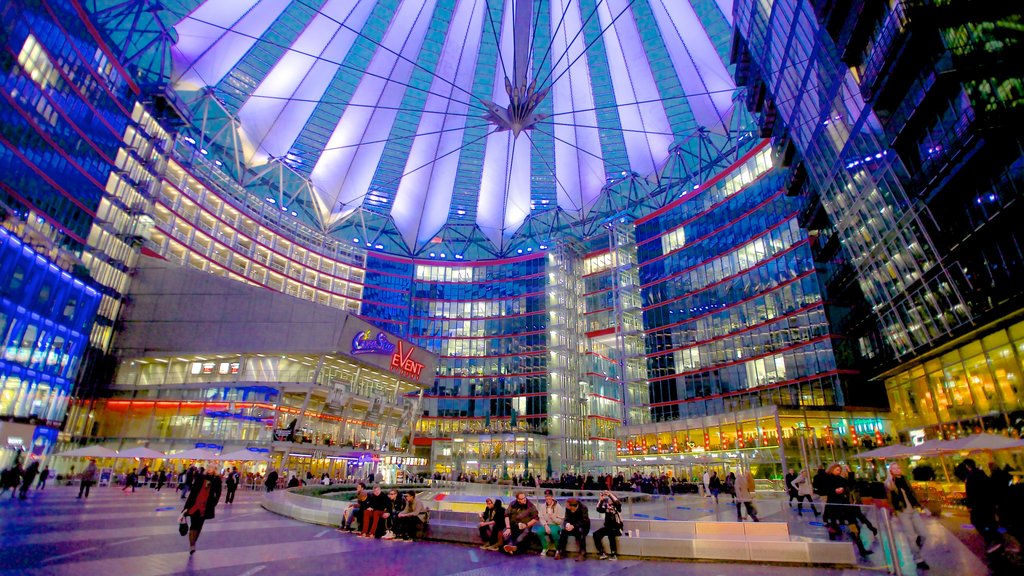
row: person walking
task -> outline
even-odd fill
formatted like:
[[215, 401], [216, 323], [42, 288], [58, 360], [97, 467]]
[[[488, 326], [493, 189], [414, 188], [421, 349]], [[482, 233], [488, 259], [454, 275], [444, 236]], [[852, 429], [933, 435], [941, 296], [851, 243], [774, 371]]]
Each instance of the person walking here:
[[998, 530], [998, 524], [995, 517], [996, 501], [989, 477], [979, 468], [973, 459], [967, 458], [961, 464], [967, 473], [965, 481], [966, 505], [969, 510], [970, 522], [984, 539], [987, 554], [993, 554], [1002, 548], [1004, 544]]
[[784, 478], [785, 489], [786, 489], [788, 496], [788, 504], [790, 508], [793, 508], [793, 501], [795, 500], [799, 503], [800, 501], [798, 489], [793, 485], [793, 481], [798, 477], [793, 468], [790, 468]]
[[91, 487], [96, 480], [97, 470], [96, 462], [94, 458], [90, 458], [87, 466], [80, 476], [80, 488], [77, 498], [79, 499], [83, 497], [88, 498]]
[[808, 470], [803, 468], [792, 483], [797, 492], [797, 506], [798, 516], [803, 516], [803, 500], [806, 499], [809, 503], [815, 517], [820, 515], [815, 505], [812, 497], [813, 491]]
[[702, 478], [702, 484], [704, 491], [704, 497], [711, 497], [710, 488], [710, 479], [711, 475], [708, 469], [705, 469]]
[[277, 485], [279, 476], [277, 470], [271, 470], [268, 474], [266, 479], [264, 483], [268, 494], [273, 492]]
[[554, 559], [561, 559], [566, 552], [569, 536], [573, 537], [576, 541], [579, 549], [579, 554], [575, 560], [582, 561], [586, 558], [586, 537], [590, 530], [590, 521], [588, 508], [576, 498], [569, 498], [566, 502], [565, 518]]
[[827, 500], [823, 514], [823, 519], [828, 527], [828, 531], [831, 539], [836, 540], [841, 537], [843, 527], [846, 526], [851, 539], [855, 544], [861, 557], [865, 558], [873, 552], [864, 546], [859, 534], [859, 526], [853, 518], [847, 479], [842, 476], [842, 464], [834, 463], [828, 467], [827, 477], [822, 480], [822, 489], [827, 498]]
[[930, 568], [923, 558], [922, 552], [924, 541], [924, 527], [918, 511], [921, 507], [907, 479], [903, 475], [899, 463], [891, 463], [884, 483], [892, 508], [894, 517], [902, 527], [902, 531], [908, 540], [914, 562], [919, 570], [926, 570]]
[[22, 479], [19, 496], [20, 499], [25, 500], [28, 492], [36, 478], [39, 472], [39, 462], [34, 460], [25, 468], [25, 469], [22, 475]]
[[196, 543], [206, 521], [215, 518], [215, 509], [220, 499], [222, 486], [221, 479], [218, 475], [212, 472], [204, 474], [200, 471], [194, 477], [193, 483], [189, 490], [189, 495], [182, 511], [182, 517], [189, 518], [189, 527], [188, 534], [190, 555], [196, 552]]
[[737, 515], [737, 520], [742, 523], [743, 519], [742, 507], [745, 508], [747, 513], [754, 522], [759, 522], [757, 515], [757, 511], [753, 504], [753, 494], [755, 490], [755, 484], [753, 476], [749, 469], [745, 471], [741, 471], [734, 484]]
[[236, 490], [237, 490], [240, 480], [240, 475], [237, 470], [237, 467], [233, 467], [228, 473], [225, 482], [226, 493], [225, 496], [225, 504], [233, 503]]
[[135, 491], [135, 487], [138, 482], [138, 477], [135, 470], [131, 470], [126, 476], [125, 483], [124, 487], [122, 488], [122, 492], [127, 492], [130, 487], [132, 493], [136, 492]]
[[712, 471], [709, 480], [709, 488], [711, 495], [714, 498], [716, 505], [719, 501], [719, 495], [722, 488], [722, 484], [721, 480], [718, 476], [716, 471]]
[[[617, 538], [622, 534], [623, 524], [621, 517], [621, 501], [610, 491], [606, 491], [601, 495], [595, 512], [604, 515], [604, 525], [592, 534], [596, 550], [601, 560], [610, 559], [617, 560]], [[606, 555], [603, 548], [602, 541], [606, 535], [608, 539], [610, 555]]]
[[505, 545], [503, 549], [506, 553], [511, 555], [515, 554], [522, 543], [530, 534], [533, 526], [539, 523], [539, 512], [534, 504], [528, 500], [524, 491], [516, 492], [515, 499], [509, 507], [505, 517], [506, 525], [503, 535], [505, 539]]
[[43, 490], [45, 487], [46, 482], [50, 475], [50, 471], [47, 465], [39, 474], [39, 478], [36, 489]]
[[556, 548], [559, 535], [564, 518], [564, 510], [560, 504], [555, 500], [551, 489], [544, 490], [544, 504], [539, 509], [539, 522], [534, 526], [533, 530], [537, 534], [541, 547], [540, 556], [546, 556], [549, 548]]

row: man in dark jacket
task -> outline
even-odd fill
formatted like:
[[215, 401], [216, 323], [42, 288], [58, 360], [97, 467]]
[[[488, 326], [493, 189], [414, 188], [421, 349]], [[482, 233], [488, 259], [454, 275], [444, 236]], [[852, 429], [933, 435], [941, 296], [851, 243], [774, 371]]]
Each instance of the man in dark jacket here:
[[378, 526], [383, 526], [382, 520], [385, 513], [391, 512], [392, 506], [392, 501], [383, 493], [380, 485], [375, 485], [371, 493], [367, 498], [363, 508], [363, 516], [361, 525], [363, 529], [362, 537], [373, 538], [377, 536]]
[[792, 502], [796, 499], [799, 504], [800, 501], [797, 489], [792, 483], [798, 476], [793, 468], [789, 468], [788, 473], [784, 476], [785, 486], [789, 499], [788, 503], [790, 508], [794, 507]]
[[226, 489], [225, 504], [233, 503], [235, 493], [240, 482], [240, 475], [237, 470], [237, 467], [233, 467], [226, 477], [225, 484]]
[[277, 470], [272, 470], [267, 476], [265, 483], [266, 488], [268, 493], [272, 492], [276, 487], [278, 480], [279, 476]]
[[564, 555], [570, 535], [576, 539], [579, 549], [578, 561], [584, 560], [586, 555], [586, 537], [590, 530], [590, 519], [587, 507], [575, 498], [569, 498], [566, 503], [565, 520], [559, 538], [558, 547], [554, 558], [559, 559]]
[[215, 518], [215, 508], [220, 499], [222, 487], [221, 478], [213, 472], [205, 473], [200, 472], [195, 474], [193, 482], [189, 490], [189, 494], [181, 515], [189, 519], [189, 534], [190, 554], [194, 554], [196, 549], [196, 543], [206, 520]]
[[996, 501], [990, 478], [981, 470], [977, 466], [975, 461], [969, 458], [963, 461], [962, 465], [967, 472], [965, 483], [966, 505], [970, 512], [970, 522], [981, 535], [986, 545], [986, 552], [991, 553], [998, 551], [1003, 545], [1002, 539], [999, 534], [995, 515]]
[[506, 515], [506, 528], [503, 534], [505, 538], [506, 543], [503, 549], [507, 554], [515, 554], [521, 544], [532, 533], [532, 529], [539, 521], [539, 512], [533, 503], [528, 500], [525, 492], [517, 492], [514, 500], [508, 508]]

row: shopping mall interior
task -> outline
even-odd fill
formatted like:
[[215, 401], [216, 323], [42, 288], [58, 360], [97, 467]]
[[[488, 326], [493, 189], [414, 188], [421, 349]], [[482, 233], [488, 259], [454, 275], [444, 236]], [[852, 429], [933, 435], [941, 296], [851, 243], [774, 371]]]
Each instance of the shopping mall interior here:
[[478, 478], [639, 471], [692, 479], [704, 468], [751, 467], [759, 478], [779, 478], [786, 468], [846, 459], [865, 448], [990, 432], [1018, 438], [1024, 429], [1024, 232], [1018, 226], [1024, 182], [1024, 80], [1019, 6], [998, 1], [684, 0], [13, 0], [0, 6], [0, 464], [96, 444], [118, 451], [145, 446], [171, 455], [196, 448], [261, 453], [260, 469], [397, 480], [413, 475], [465, 473]]

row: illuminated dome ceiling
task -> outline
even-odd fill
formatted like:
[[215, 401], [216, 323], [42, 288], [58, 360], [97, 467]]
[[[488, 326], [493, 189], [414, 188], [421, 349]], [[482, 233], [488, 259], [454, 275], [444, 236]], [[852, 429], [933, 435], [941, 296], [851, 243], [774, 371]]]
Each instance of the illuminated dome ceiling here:
[[144, 89], [169, 89], [189, 122], [183, 130], [206, 157], [269, 204], [315, 228], [352, 243], [405, 255], [476, 259], [522, 253], [563, 238], [593, 235], [609, 220], [649, 213], [710, 176], [752, 139], [748, 119], [734, 111], [735, 88], [728, 65], [731, 42], [731, 0], [140, 0], [125, 2], [94, 0], [85, 3], [125, 65], [132, 68]]

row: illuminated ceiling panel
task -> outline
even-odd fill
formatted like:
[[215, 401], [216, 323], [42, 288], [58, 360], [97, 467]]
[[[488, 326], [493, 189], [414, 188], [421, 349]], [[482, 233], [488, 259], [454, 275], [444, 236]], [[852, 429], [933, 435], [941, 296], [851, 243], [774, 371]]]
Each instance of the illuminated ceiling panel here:
[[[716, 161], [706, 151], [717, 150], [723, 159], [744, 127], [730, 126], [746, 117], [731, 112], [734, 88], [726, 56], [731, 40], [731, 0], [165, 0], [156, 13], [140, 5], [139, 28], [174, 22], [174, 34], [167, 34], [172, 64], [166, 83], [176, 88], [192, 114], [189, 134], [243, 186], [257, 188], [258, 197], [285, 201], [304, 223], [349, 242], [404, 255], [479, 258], [510, 255], [556, 241], [560, 236], [592, 233], [608, 219], [657, 209], [663, 173], [680, 179]], [[127, 42], [132, 32], [116, 28], [106, 32]], [[711, 38], [703, 23], [718, 31]]]

